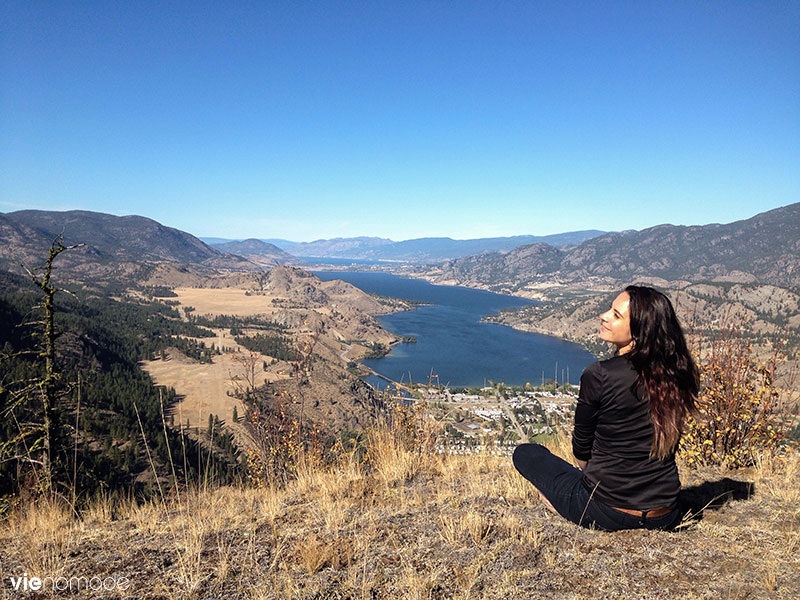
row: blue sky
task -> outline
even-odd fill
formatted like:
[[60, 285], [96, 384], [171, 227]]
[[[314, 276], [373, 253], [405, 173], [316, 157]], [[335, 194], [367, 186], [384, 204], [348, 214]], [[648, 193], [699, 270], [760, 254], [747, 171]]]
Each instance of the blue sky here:
[[428, 236], [466, 238], [524, 234], [542, 235], [578, 229], [640, 229], [662, 223], [701, 224], [738, 220], [800, 199], [800, 2], [661, 2], [102, 2], [58, 3], [5, 1], [0, 13], [0, 211], [79, 208], [121, 214], [141, 214], [200, 236], [283, 238], [295, 240], [370, 235], [400, 239]]

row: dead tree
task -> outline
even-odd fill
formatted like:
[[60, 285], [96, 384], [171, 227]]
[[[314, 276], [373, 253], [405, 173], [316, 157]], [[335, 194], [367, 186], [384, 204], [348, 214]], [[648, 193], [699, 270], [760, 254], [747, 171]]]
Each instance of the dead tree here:
[[35, 382], [43, 407], [42, 434], [42, 447], [43, 451], [41, 485], [45, 491], [51, 491], [53, 487], [53, 462], [54, 446], [58, 425], [58, 414], [56, 409], [59, 387], [59, 372], [56, 365], [55, 341], [57, 337], [54, 321], [55, 311], [54, 302], [55, 294], [66, 290], [54, 286], [51, 281], [53, 261], [61, 252], [82, 246], [83, 244], [67, 246], [63, 245], [63, 234], [60, 234], [52, 243], [44, 266], [31, 268], [23, 267], [33, 282], [43, 292], [43, 299], [34, 306], [43, 310], [43, 319], [29, 324], [41, 326], [41, 332], [37, 334], [42, 337], [37, 353], [40, 358], [44, 360], [44, 374]]

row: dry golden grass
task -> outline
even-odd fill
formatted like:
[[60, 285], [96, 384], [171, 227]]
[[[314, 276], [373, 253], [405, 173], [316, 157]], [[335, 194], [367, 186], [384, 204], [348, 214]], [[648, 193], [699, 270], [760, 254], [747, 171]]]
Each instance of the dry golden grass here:
[[[46, 573], [54, 577], [63, 576], [66, 565], [65, 556], [69, 554], [83, 536], [81, 524], [75, 520], [67, 507], [60, 503], [43, 501], [38, 504], [25, 507], [5, 523], [8, 537], [25, 541], [20, 547], [21, 559], [30, 573]], [[4, 566], [4, 561], [0, 559], [0, 567]]]
[[800, 505], [800, 487], [792, 484], [800, 479], [800, 461], [796, 452], [787, 456], [761, 455], [757, 461], [754, 471], [756, 476], [772, 495], [790, 504]]
[[[318, 288], [330, 297], [330, 306], [306, 305], [290, 299], [307, 281], [301, 276], [297, 290], [290, 285], [279, 295], [264, 295], [241, 288], [175, 288], [176, 300], [183, 308], [193, 307], [196, 315], [222, 315], [271, 319], [278, 310], [286, 317], [286, 313], [297, 316], [295, 327], [285, 332], [297, 345], [314, 329], [305, 322], [310, 319], [319, 332], [314, 354], [339, 362], [342, 371], [348, 361], [356, 359], [366, 352], [366, 347], [352, 344], [348, 353], [343, 340], [360, 339], [363, 343], [376, 342], [388, 344], [396, 340], [394, 335], [380, 328], [376, 321], [368, 326], [364, 325], [367, 314], [386, 313], [386, 308], [353, 286], [340, 287], [341, 282], [317, 282]], [[197, 339], [208, 345], [213, 344], [218, 348], [226, 348], [234, 351], [212, 356], [212, 363], [201, 363], [172, 350], [168, 360], [142, 361], [141, 366], [157, 384], [174, 388], [180, 397], [168, 412], [182, 425], [188, 421], [191, 427], [205, 428], [209, 415], [217, 415], [235, 435], [243, 432], [231, 421], [235, 406], [239, 415], [244, 415], [244, 405], [229, 393], [235, 391], [231, 379], [242, 374], [242, 364], [237, 360], [245, 349], [238, 345], [228, 329], [212, 328], [218, 337]], [[260, 359], [253, 384], [257, 386], [290, 379], [291, 367], [281, 361], [262, 372]], [[321, 334], [320, 315], [324, 315], [327, 331]], [[346, 311], [341, 306], [346, 305], [360, 308]], [[394, 309], [409, 308], [400, 302]], [[247, 436], [237, 436], [241, 445]], [[327, 392], [339, 388], [334, 383]], [[273, 359], [262, 357], [267, 364]], [[245, 334], [256, 332], [245, 330]]]
[[416, 475], [425, 464], [430, 462], [431, 457], [416, 450], [407, 448], [403, 442], [389, 429], [382, 428], [369, 432], [367, 441], [368, 453], [368, 460], [375, 470], [378, 477], [387, 487], [410, 480]]
[[[235, 390], [230, 379], [235, 375], [241, 375], [242, 367], [236, 359], [238, 355], [232, 352], [214, 356], [212, 363], [202, 363], [186, 357], [179, 352], [171, 351], [168, 360], [141, 361], [141, 366], [153, 379], [156, 384], [174, 388], [181, 398], [168, 410], [177, 423], [185, 424], [188, 420], [190, 427], [206, 427], [210, 413], [230, 423], [235, 406], [240, 416], [245, 414], [245, 407], [241, 401], [230, 395]], [[238, 345], [227, 332], [217, 329], [218, 337], [201, 340], [208, 345], [212, 344], [245, 352], [244, 348]], [[256, 383], [260, 385], [279, 379], [286, 378], [273, 373], [262, 373], [260, 363]]]
[[226, 487], [190, 492], [168, 501], [144, 504], [102, 496], [78, 518], [59, 506], [26, 506], [0, 525], [3, 578], [1, 591], [9, 597], [8, 576], [111, 574], [128, 576], [132, 584], [128, 598], [251, 598], [255, 599], [524, 598], [794, 598], [800, 586], [800, 511], [797, 507], [800, 461], [796, 453], [783, 458], [763, 458], [757, 466], [743, 472], [681, 471], [687, 485], [728, 477], [755, 482], [755, 497], [729, 503], [679, 532], [635, 531], [608, 533], [581, 529], [545, 511], [532, 487], [515, 472], [509, 458], [490, 456], [445, 456], [416, 453], [392, 441], [386, 431], [371, 435], [367, 454], [375, 463], [363, 464], [347, 454], [334, 466], [300, 464], [296, 479], [282, 489]]
[[176, 300], [183, 306], [193, 306], [197, 314], [226, 315], [239, 316], [270, 315], [276, 310], [272, 301], [277, 296], [249, 294], [247, 290], [242, 288], [175, 288]]

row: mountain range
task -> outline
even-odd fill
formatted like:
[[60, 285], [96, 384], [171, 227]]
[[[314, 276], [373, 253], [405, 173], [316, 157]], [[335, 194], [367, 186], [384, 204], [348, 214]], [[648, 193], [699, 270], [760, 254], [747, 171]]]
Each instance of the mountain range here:
[[211, 247], [221, 252], [243, 256], [254, 262], [267, 265], [288, 264], [295, 264], [301, 262], [292, 255], [273, 244], [259, 239], [250, 238], [242, 241], [234, 241], [211, 244]]
[[422, 238], [397, 242], [381, 238], [346, 238], [294, 244], [287, 252], [276, 245], [256, 239], [208, 244], [192, 235], [141, 216], [119, 216], [87, 211], [52, 211], [24, 210], [0, 215], [0, 263], [7, 268], [14, 264], [40, 265], [53, 239], [62, 232], [65, 244], [85, 244], [59, 261], [65, 268], [74, 267], [120, 272], [120, 265], [169, 262], [215, 272], [264, 270], [278, 264], [298, 264], [298, 254], [400, 261], [430, 261], [435, 256], [471, 251], [475, 253], [434, 264], [420, 265], [414, 273], [435, 281], [471, 285], [513, 292], [541, 282], [613, 284], [645, 278], [656, 278], [668, 281], [762, 283], [800, 289], [800, 202], [731, 223], [696, 226], [660, 225], [643, 230], [606, 233], [588, 231], [546, 236], [552, 243], [535, 242], [505, 249], [520, 240], [541, 239], [528, 236], [458, 240], [447, 238]]
[[194, 263], [218, 257], [221, 253], [211, 248], [190, 234], [161, 224], [149, 218], [134, 215], [120, 216], [81, 210], [61, 212], [34, 210], [24, 210], [0, 215], [3, 231], [3, 240], [6, 240], [6, 228], [14, 228], [23, 235], [14, 246], [41, 249], [43, 240], [48, 243], [62, 231], [65, 245], [84, 243], [99, 257], [122, 259], [133, 257]]
[[659, 278], [667, 281], [757, 283], [771, 284], [795, 289], [800, 288], [800, 202], [756, 215], [752, 218], [725, 224], [712, 224], [701, 226], [660, 225], [639, 231], [632, 230], [604, 234], [585, 241], [575, 247], [563, 249], [540, 243], [522, 246], [506, 253], [494, 252], [447, 261], [425, 272], [426, 278], [437, 281], [516, 291], [528, 285], [545, 282], [618, 284], [644, 278]]
[[[507, 252], [519, 246], [534, 243], [545, 243], [558, 247], [573, 246], [604, 233], [597, 230], [586, 230], [543, 236], [522, 235], [518, 236], [457, 240], [447, 237], [435, 237], [419, 238], [402, 241], [394, 241], [386, 238], [368, 237], [322, 239], [311, 242], [293, 242], [285, 240], [260, 240], [275, 245], [296, 257], [323, 258], [346, 258], [364, 260], [432, 263], [487, 252]], [[200, 238], [218, 249], [222, 246], [223, 238]]]

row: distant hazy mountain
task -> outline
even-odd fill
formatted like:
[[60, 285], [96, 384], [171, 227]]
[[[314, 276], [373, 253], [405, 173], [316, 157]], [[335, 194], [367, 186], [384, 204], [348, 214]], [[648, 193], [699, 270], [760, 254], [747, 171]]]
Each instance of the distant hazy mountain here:
[[286, 250], [297, 256], [308, 256], [330, 258], [344, 258], [417, 262], [436, 262], [447, 259], [494, 251], [501, 252], [509, 251], [518, 246], [538, 242], [546, 242], [556, 246], [570, 246], [604, 233], [600, 231], [592, 230], [563, 233], [547, 236], [521, 236], [456, 240], [447, 237], [435, 238], [420, 238], [396, 242], [382, 238], [342, 238], [298, 244]]
[[564, 250], [541, 244], [520, 247], [506, 254], [492, 253], [447, 261], [440, 266], [435, 279], [476, 284], [517, 288], [538, 281], [578, 282], [592, 280], [602, 280], [610, 282], [628, 282], [640, 277], [658, 277], [666, 280], [756, 282], [800, 288], [800, 202], [732, 223], [689, 227], [685, 226], [661, 225], [640, 231], [608, 233], [586, 241], [571, 249]]
[[[283, 239], [262, 239], [258, 240], [275, 246], [282, 250], [288, 251], [299, 243]], [[199, 237], [200, 240], [211, 246], [233, 242], [240, 242], [245, 240], [237, 238], [238, 239], [214, 237]]]
[[389, 239], [362, 236], [353, 238], [344, 238], [322, 239], [309, 242], [301, 242], [286, 250], [296, 256], [335, 258], [366, 258], [374, 249], [396, 243]]
[[286, 252], [275, 245], [258, 239], [251, 238], [243, 241], [233, 241], [222, 243], [211, 244], [211, 247], [221, 252], [239, 255], [250, 258], [255, 257], [272, 261], [276, 264], [293, 263], [297, 262], [297, 258]]
[[237, 239], [236, 240], [227, 238], [211, 237], [198, 237], [201, 241], [210, 246], [217, 244], [221, 244], [236, 241], [242, 241]]
[[[543, 236], [520, 236], [458, 240], [445, 237], [437, 238], [419, 238], [396, 242], [386, 238], [368, 237], [322, 239], [311, 242], [296, 242], [280, 239], [261, 239], [295, 256], [323, 258], [341, 258], [417, 262], [435, 262], [493, 251], [506, 252], [521, 245], [542, 242], [558, 247], [572, 246], [605, 233], [597, 230], [586, 230]], [[200, 238], [205, 242], [222, 250], [221, 244], [236, 241], [224, 238]], [[231, 245], [227, 251], [234, 252]]]
[[507, 252], [524, 245], [543, 242], [555, 246], [573, 246], [605, 232], [592, 230], [571, 232], [545, 236], [520, 236], [458, 240], [445, 237], [441, 238], [421, 238], [403, 241], [381, 246], [365, 252], [363, 256], [350, 257], [380, 260], [401, 260], [413, 262], [437, 262], [442, 260], [489, 252]]
[[300, 242], [296, 242], [278, 238], [276, 239], [261, 239], [261, 241], [272, 244], [285, 251], [289, 251]]
[[[396, 242], [387, 238], [367, 237], [322, 239], [311, 242], [293, 242], [281, 239], [261, 239], [297, 257], [338, 258], [416, 262], [434, 262], [488, 252], [507, 252], [519, 246], [535, 243], [546, 243], [556, 247], [569, 247], [605, 233], [597, 230], [586, 230], [542, 236], [524, 235], [520, 236], [456, 240], [447, 237], [431, 238], [419, 238]], [[221, 249], [220, 244], [235, 241], [223, 238], [200, 238], [205, 242]]]

